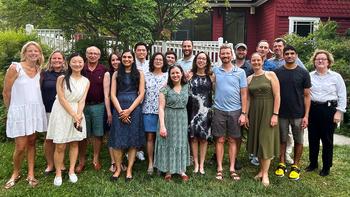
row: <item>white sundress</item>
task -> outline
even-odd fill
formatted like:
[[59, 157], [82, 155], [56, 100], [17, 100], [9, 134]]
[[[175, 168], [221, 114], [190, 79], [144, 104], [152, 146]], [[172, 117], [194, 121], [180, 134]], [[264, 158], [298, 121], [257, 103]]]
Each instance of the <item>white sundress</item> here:
[[[74, 118], [63, 108], [56, 95], [56, 99], [54, 102], [51, 113], [49, 121], [48, 130], [46, 138], [48, 139], [52, 139], [54, 143], [67, 143], [75, 141], [80, 141], [86, 138], [86, 124], [84, 116], [81, 125], [83, 130], [80, 132], [74, 128]], [[86, 88], [90, 81], [85, 77], [82, 76], [80, 79], [75, 79], [70, 76], [70, 83], [71, 93], [66, 86], [66, 82], [64, 80], [64, 94], [65, 98], [69, 103], [73, 110], [76, 112], [78, 107], [78, 103], [82, 98], [84, 94]]]
[[16, 71], [18, 72], [18, 76], [13, 85], [11, 91], [11, 96], [10, 103], [7, 116], [6, 131], [7, 137], [12, 138], [31, 135], [36, 132], [42, 132], [47, 130], [47, 122], [45, 108], [43, 104], [41, 93], [40, 84], [40, 71], [32, 78], [27, 75], [24, 70], [21, 64], [16, 62], [12, 62], [16, 65]]

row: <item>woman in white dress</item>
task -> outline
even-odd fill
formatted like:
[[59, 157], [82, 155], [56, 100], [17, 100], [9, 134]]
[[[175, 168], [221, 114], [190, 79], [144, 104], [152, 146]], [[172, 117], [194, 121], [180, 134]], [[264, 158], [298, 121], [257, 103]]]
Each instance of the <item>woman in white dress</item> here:
[[15, 149], [13, 155], [13, 163], [14, 167], [12, 175], [9, 181], [7, 181], [4, 187], [6, 189], [12, 188], [17, 183], [21, 177], [20, 172], [21, 165], [26, 152], [27, 152], [28, 170], [27, 180], [30, 186], [35, 187], [38, 183], [34, 175], [35, 152], [36, 132], [41, 132], [46, 131], [47, 125], [46, 114], [41, 95], [40, 84], [40, 66], [43, 64], [44, 60], [41, 47], [38, 43], [32, 41], [27, 43], [22, 47], [21, 54], [21, 63], [13, 62], [9, 67], [6, 73], [4, 81], [3, 95], [4, 103], [8, 110], [6, 129], [7, 137], [15, 139]]
[[74, 171], [76, 162], [78, 155], [78, 142], [86, 138], [86, 125], [83, 113], [83, 108], [84, 110], [86, 96], [89, 88], [89, 80], [80, 74], [84, 66], [84, 59], [77, 53], [73, 53], [68, 60], [68, 68], [67, 73], [63, 76], [58, 77], [56, 86], [57, 90], [57, 96], [52, 108], [48, 128], [47, 139], [52, 139], [55, 146], [54, 159], [56, 174], [54, 181], [55, 186], [62, 186], [62, 175], [61, 170], [64, 166], [63, 165], [64, 155], [67, 143], [69, 145], [69, 156], [70, 160], [69, 171], [68, 173], [70, 182], [75, 183], [78, 179]]

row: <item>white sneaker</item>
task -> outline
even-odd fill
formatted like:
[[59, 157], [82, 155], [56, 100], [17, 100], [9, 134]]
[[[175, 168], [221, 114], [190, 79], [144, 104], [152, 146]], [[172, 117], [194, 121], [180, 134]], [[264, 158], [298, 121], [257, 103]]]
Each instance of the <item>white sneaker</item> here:
[[143, 151], [138, 151], [136, 154], [136, 156], [139, 160], [144, 161], [145, 159]]
[[294, 161], [289, 154], [286, 154], [285, 157], [286, 163], [289, 164], [294, 164]]
[[250, 163], [256, 166], [259, 166], [259, 161], [257, 157], [253, 157], [250, 162], [252, 162]]
[[62, 184], [62, 177], [55, 177], [54, 179], [54, 183], [52, 183], [56, 186], [61, 186]]
[[69, 178], [70, 182], [75, 183], [78, 181], [78, 178], [74, 172], [73, 174], [69, 174]]

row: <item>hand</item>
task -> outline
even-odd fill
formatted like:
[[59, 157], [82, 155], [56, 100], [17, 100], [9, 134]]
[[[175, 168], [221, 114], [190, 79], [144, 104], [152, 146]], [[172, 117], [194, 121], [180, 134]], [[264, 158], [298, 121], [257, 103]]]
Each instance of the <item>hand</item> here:
[[341, 121], [342, 116], [342, 112], [341, 112], [337, 110], [335, 114], [334, 115], [333, 122], [337, 124]]
[[131, 110], [129, 109], [124, 109], [126, 110], [122, 110], [119, 114], [119, 116], [122, 120], [126, 118], [130, 118]]
[[301, 126], [302, 128], [303, 129], [307, 128], [308, 124], [308, 117], [304, 117], [302, 120]]
[[278, 116], [276, 115], [272, 115], [270, 123], [271, 127], [273, 127], [277, 125], [278, 123]]
[[167, 131], [165, 127], [164, 128], [160, 128], [160, 136], [164, 138], [168, 137], [167, 136]]
[[245, 116], [247, 115], [241, 114], [238, 121], [239, 125], [241, 126], [245, 125], [247, 117]]
[[110, 125], [111, 125], [112, 121], [112, 114], [111, 113], [107, 113], [107, 124]]
[[82, 119], [82, 115], [74, 114], [73, 116], [74, 122], [75, 122], [80, 125]]
[[131, 117], [126, 117], [128, 118], [121, 119], [122, 122], [126, 124], [130, 124], [131, 122]]
[[247, 130], [249, 127], [249, 120], [247, 116], [246, 118], [246, 124], [245, 122], [244, 126]]

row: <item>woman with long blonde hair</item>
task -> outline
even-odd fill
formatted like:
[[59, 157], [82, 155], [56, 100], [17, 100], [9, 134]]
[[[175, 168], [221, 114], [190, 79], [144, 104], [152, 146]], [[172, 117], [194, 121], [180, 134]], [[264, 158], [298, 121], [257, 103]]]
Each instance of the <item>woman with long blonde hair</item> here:
[[12, 188], [18, 182], [21, 177], [20, 170], [25, 153], [27, 153], [28, 169], [27, 181], [30, 186], [35, 187], [38, 183], [34, 175], [34, 168], [36, 148], [35, 146], [36, 140], [36, 132], [42, 132], [47, 130], [47, 123], [45, 111], [41, 95], [40, 84], [40, 67], [44, 61], [42, 50], [39, 44], [33, 41], [30, 41], [23, 46], [21, 52], [21, 61], [12, 63], [6, 73], [4, 83], [3, 94], [4, 104], [8, 109], [6, 129], [7, 137], [15, 139], [15, 149], [13, 155], [13, 163], [14, 167], [12, 175], [9, 181], [7, 181], [4, 187], [6, 189]]

